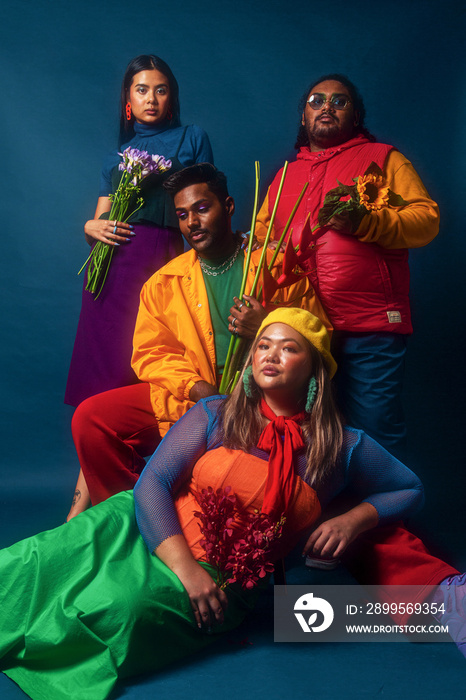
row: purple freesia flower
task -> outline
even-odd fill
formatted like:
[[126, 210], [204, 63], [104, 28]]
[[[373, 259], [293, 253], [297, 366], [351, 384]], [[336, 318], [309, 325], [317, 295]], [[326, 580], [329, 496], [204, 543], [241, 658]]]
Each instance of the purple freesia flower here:
[[119, 165], [119, 170], [127, 172], [131, 177], [131, 182], [135, 187], [145, 177], [154, 172], [163, 172], [171, 168], [172, 162], [159, 155], [152, 155], [145, 151], [141, 151], [138, 149], [129, 147], [119, 154], [124, 159]]

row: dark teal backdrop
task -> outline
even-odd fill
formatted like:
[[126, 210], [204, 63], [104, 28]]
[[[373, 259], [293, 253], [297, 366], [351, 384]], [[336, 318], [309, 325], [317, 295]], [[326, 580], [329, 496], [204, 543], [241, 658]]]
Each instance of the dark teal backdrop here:
[[[297, 102], [311, 79], [325, 72], [345, 72], [359, 86], [366, 102], [368, 125], [380, 140], [396, 145], [413, 162], [442, 213], [441, 233], [431, 246], [411, 253], [415, 333], [410, 343], [405, 396], [410, 435], [410, 464], [425, 480], [428, 503], [416, 522], [433, 533], [437, 542], [465, 564], [460, 532], [464, 526], [464, 324], [463, 320], [465, 231], [463, 222], [465, 169], [464, 15], [461, 1], [419, 0], [374, 3], [336, 0], [327, 3], [310, 0], [223, 3], [210, 0], [128, 1], [78, 0], [74, 3], [19, 0], [3, 0], [0, 35], [2, 106], [1, 192], [2, 196], [2, 342], [1, 346], [2, 514], [5, 520], [17, 497], [31, 491], [30, 519], [45, 497], [54, 503], [39, 526], [53, 526], [66, 512], [78, 466], [69, 432], [71, 409], [61, 403], [80, 305], [81, 279], [75, 275], [88, 253], [82, 230], [84, 221], [94, 214], [102, 158], [116, 142], [119, 85], [128, 60], [136, 54], [154, 52], [169, 62], [181, 85], [182, 122], [200, 124], [210, 135], [217, 165], [228, 174], [231, 191], [237, 201], [236, 228], [249, 227], [255, 159], [261, 162], [263, 191], [277, 168], [291, 155], [298, 121]], [[12, 539], [27, 532], [14, 530]]]
[[[217, 165], [228, 174], [231, 191], [237, 201], [236, 228], [249, 227], [255, 159], [261, 162], [263, 193], [274, 172], [293, 151], [298, 118], [297, 102], [311, 79], [325, 72], [345, 72], [360, 88], [366, 102], [368, 125], [381, 141], [395, 144], [414, 164], [442, 212], [440, 235], [431, 245], [411, 253], [412, 293], [415, 333], [410, 343], [405, 394], [410, 436], [409, 464], [425, 480], [427, 505], [412, 524], [428, 535], [446, 556], [464, 570], [466, 563], [464, 540], [465, 463], [464, 436], [465, 372], [464, 368], [465, 152], [465, 115], [464, 2], [457, 0], [395, 0], [379, 3], [362, 0], [220, 1], [206, 0], [75, 0], [3, 0], [0, 14], [1, 126], [1, 300], [2, 312], [1, 375], [0, 546], [64, 521], [78, 469], [69, 427], [72, 411], [62, 402], [79, 310], [82, 279], [75, 275], [89, 252], [83, 236], [83, 222], [94, 214], [102, 158], [116, 143], [119, 84], [128, 60], [139, 53], [157, 53], [169, 63], [180, 83], [183, 123], [199, 123], [210, 135]], [[253, 685], [255, 699], [326, 697], [359, 700], [363, 697], [418, 698], [460, 697], [461, 658], [456, 650], [433, 650], [427, 645], [314, 645], [312, 650], [271, 643], [231, 648], [235, 666], [202, 665], [201, 680], [216, 685], [234, 672], [236, 693], [224, 697], [249, 697]], [[154, 690], [129, 696], [186, 698], [186, 683], [199, 698], [198, 659], [184, 672], [165, 673]], [[2, 675], [0, 695], [24, 696]]]

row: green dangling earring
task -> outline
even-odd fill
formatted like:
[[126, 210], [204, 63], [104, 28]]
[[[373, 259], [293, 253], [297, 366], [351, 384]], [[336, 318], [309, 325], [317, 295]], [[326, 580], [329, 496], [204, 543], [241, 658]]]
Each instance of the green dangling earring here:
[[253, 399], [253, 390], [251, 386], [251, 379], [253, 379], [252, 372], [252, 365], [249, 365], [245, 370], [243, 376], [243, 384], [245, 393], [248, 399]]
[[317, 383], [314, 375], [310, 380], [308, 390], [305, 407], [305, 412], [310, 413], [315, 400], [317, 390]]

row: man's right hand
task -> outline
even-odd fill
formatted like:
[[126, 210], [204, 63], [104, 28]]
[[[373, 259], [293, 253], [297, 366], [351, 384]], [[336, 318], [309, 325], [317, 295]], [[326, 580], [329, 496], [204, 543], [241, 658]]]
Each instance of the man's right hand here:
[[229, 325], [229, 331], [247, 339], [254, 339], [259, 328], [263, 320], [267, 315], [267, 311], [263, 307], [255, 298], [247, 295], [243, 295], [243, 299], [250, 305], [247, 305], [234, 296], [235, 305], [230, 310], [230, 316], [228, 317]]

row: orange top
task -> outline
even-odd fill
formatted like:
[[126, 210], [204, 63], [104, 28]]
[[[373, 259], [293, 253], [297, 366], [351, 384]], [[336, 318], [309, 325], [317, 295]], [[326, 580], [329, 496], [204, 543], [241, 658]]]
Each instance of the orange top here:
[[[233, 527], [241, 526], [241, 513], [259, 512], [262, 505], [268, 472], [268, 462], [239, 450], [235, 450], [219, 447], [204, 454], [195, 465], [191, 478], [184, 486], [175, 499], [175, 506], [183, 533], [196, 560], [205, 559], [205, 552], [199, 543], [203, 536], [200, 531], [200, 520], [194, 515], [194, 511], [199, 511], [200, 507], [195, 495], [210, 486], [215, 490], [230, 486], [237, 499], [238, 519]], [[288, 512], [280, 542], [280, 551], [274, 550], [274, 558], [278, 559], [293, 549], [303, 534], [320, 517], [321, 509], [316, 492], [301, 479], [297, 477], [294, 490], [288, 506]]]

